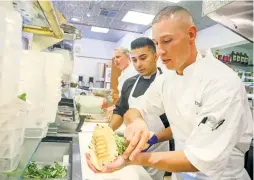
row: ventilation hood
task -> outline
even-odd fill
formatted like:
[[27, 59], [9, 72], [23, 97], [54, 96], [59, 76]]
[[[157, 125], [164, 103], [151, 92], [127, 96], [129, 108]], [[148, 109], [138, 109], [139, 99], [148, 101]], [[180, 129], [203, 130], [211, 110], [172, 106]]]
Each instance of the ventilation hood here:
[[215, 0], [203, 0], [203, 4], [202, 11], [203, 16], [207, 16], [225, 27], [236, 33], [247, 40], [253, 43], [253, 1], [241, 0]]

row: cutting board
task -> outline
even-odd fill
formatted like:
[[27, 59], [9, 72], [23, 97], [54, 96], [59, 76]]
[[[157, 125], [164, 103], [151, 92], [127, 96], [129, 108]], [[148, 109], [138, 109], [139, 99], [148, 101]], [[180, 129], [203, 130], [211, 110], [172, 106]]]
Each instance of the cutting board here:
[[88, 146], [91, 140], [92, 136], [92, 132], [83, 132], [79, 133], [79, 139], [80, 149], [81, 159], [82, 179], [85, 180], [152, 180], [152, 179], [147, 172], [142, 166], [128, 166], [122, 169], [112, 173], [106, 173], [96, 174], [92, 171], [90, 169], [87, 164], [86, 160], [85, 153], [88, 152]]

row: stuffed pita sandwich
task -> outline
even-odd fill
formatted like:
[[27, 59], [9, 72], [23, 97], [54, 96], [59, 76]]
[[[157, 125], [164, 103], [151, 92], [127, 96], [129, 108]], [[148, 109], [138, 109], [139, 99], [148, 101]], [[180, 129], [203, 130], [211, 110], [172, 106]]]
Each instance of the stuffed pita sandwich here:
[[[91, 142], [89, 146], [89, 152], [91, 159], [91, 161], [97, 170], [102, 170], [103, 165], [112, 162], [116, 160], [118, 156], [122, 155], [126, 149], [127, 148], [124, 137], [121, 137], [114, 133], [112, 129], [109, 126], [105, 125], [97, 125], [94, 130]], [[145, 149], [150, 145], [148, 144], [143, 148]]]

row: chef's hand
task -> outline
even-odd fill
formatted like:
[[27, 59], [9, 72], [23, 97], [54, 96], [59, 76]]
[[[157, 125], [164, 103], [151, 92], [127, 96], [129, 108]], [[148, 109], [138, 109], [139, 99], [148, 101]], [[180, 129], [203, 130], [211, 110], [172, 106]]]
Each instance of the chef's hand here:
[[158, 143], [158, 138], [155, 134], [148, 140], [147, 144], [150, 145], [145, 149], [141, 152], [147, 152], [154, 144]]
[[98, 173], [110, 173], [122, 168], [126, 165], [127, 165], [127, 160], [126, 160], [121, 156], [118, 157], [114, 162], [106, 164], [107, 165], [104, 165], [102, 170], [100, 171], [96, 169], [92, 163], [91, 158], [89, 154], [89, 153], [84, 154], [86, 155], [87, 164], [88, 166], [93, 172]]
[[135, 159], [136, 155], [138, 155], [143, 149], [146, 145], [149, 139], [150, 135], [150, 133], [146, 123], [144, 120], [138, 120], [134, 121], [126, 127], [124, 134], [124, 136], [127, 142], [129, 142], [129, 144], [123, 155], [124, 160], [129, 158], [131, 161]]

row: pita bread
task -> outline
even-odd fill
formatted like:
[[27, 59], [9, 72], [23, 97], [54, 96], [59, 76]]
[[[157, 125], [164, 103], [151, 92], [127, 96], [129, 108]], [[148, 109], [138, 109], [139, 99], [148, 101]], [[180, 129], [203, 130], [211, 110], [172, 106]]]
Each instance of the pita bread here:
[[[91, 142], [89, 146], [89, 152], [91, 159], [91, 161], [97, 170], [102, 170], [103, 165], [112, 162], [117, 159], [117, 157], [121, 154], [123, 150], [118, 149], [117, 142], [116, 141], [117, 136], [113, 131], [108, 125], [97, 125], [94, 130]], [[143, 148], [145, 149], [150, 145], [148, 144]], [[122, 142], [123, 144], [124, 146], [124, 142]], [[150, 136], [153, 135], [152, 133]]]

